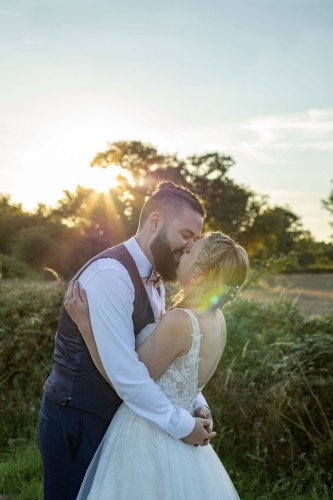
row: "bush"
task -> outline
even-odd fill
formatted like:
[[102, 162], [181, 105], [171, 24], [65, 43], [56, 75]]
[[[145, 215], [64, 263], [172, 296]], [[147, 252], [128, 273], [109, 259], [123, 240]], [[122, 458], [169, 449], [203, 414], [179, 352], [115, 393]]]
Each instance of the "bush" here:
[[0, 447], [5, 446], [10, 439], [21, 437], [30, 437], [32, 426], [36, 426], [39, 402], [46, 377], [51, 364], [57, 321], [64, 291], [63, 283], [54, 282], [50, 283], [29, 282], [21, 280], [0, 281], [0, 371], [2, 375], [0, 381]]
[[[322, 317], [304, 318], [299, 312], [295, 303], [282, 299], [277, 303], [268, 305], [241, 300], [225, 311], [228, 329], [227, 347], [217, 371], [204, 392], [212, 408], [217, 435], [213, 443], [243, 500], [256, 498], [289, 499], [328, 499], [333, 481], [330, 462], [333, 450], [332, 428], [333, 406], [331, 395], [333, 391], [333, 357], [332, 328], [333, 314]], [[15, 445], [15, 455], [13, 451], [13, 443], [36, 441], [37, 417], [42, 388], [51, 364], [57, 320], [64, 292], [64, 282], [45, 283], [14, 280], [0, 283], [0, 366], [2, 375], [0, 381], [0, 446], [5, 450], [2, 458], [7, 460], [10, 453], [13, 465], [3, 466], [2, 470], [7, 494], [17, 494], [9, 485], [14, 474], [20, 474], [21, 481], [33, 477], [33, 472], [26, 468], [26, 462], [18, 460], [24, 451]], [[27, 447], [26, 453], [36, 453], [34, 445]], [[41, 488], [37, 483], [33, 488]], [[20, 483], [21, 491], [25, 487]]]
[[0, 254], [0, 280], [2, 279], [23, 278], [27, 278], [32, 276], [32, 271], [30, 267], [25, 263], [15, 257], [3, 254]]
[[42, 226], [33, 226], [22, 228], [15, 237], [15, 242], [13, 245], [13, 252], [16, 257], [33, 267], [40, 268], [47, 265], [47, 255], [53, 244], [51, 232]]
[[[278, 498], [293, 498], [293, 494], [306, 495], [316, 482], [322, 489], [319, 498], [325, 498], [324, 493], [333, 483], [330, 459], [333, 453], [333, 404], [331, 396], [333, 389], [333, 354], [332, 331], [333, 314], [320, 318], [305, 318], [300, 315], [295, 304], [282, 299], [279, 303], [265, 305], [247, 301], [241, 301], [226, 312], [228, 331], [228, 343], [219, 369], [206, 389], [206, 396], [211, 404], [220, 436], [214, 445], [219, 455], [241, 476], [248, 475], [252, 483], [267, 484], [267, 494], [272, 494], [278, 478], [284, 478], [285, 491], [280, 490]], [[292, 482], [294, 491], [290, 490]]]

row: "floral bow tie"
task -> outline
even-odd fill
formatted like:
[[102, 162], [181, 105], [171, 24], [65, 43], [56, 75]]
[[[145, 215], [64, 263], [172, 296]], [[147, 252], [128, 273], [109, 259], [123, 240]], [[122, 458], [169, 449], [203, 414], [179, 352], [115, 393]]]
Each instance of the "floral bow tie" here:
[[147, 284], [150, 283], [156, 288], [160, 286], [161, 284], [161, 279], [160, 274], [152, 270], [152, 271], [151, 275], [147, 278], [146, 282]]

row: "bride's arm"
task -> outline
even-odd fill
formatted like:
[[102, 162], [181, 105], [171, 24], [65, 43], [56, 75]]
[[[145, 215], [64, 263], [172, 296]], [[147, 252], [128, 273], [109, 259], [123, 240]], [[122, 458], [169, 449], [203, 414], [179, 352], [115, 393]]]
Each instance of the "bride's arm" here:
[[[192, 322], [188, 315], [182, 310], [178, 309], [165, 314], [153, 333], [147, 338], [137, 350], [139, 358], [147, 367], [152, 378], [157, 379], [177, 356], [187, 353], [192, 345]], [[75, 280], [73, 288], [72, 297], [66, 305], [66, 309], [71, 318], [77, 325], [80, 331], [95, 365], [101, 374], [107, 381], [111, 385], [103, 366], [99, 355], [94, 337], [89, 314], [89, 309], [87, 297], [84, 291], [79, 289], [79, 285]]]
[[75, 280], [73, 287], [71, 297], [67, 303], [65, 303], [65, 308], [72, 319], [78, 327], [87, 347], [94, 364], [100, 373], [109, 384], [114, 388], [105, 371], [99, 355], [90, 320], [88, 302], [86, 294], [84, 290], [80, 290], [78, 282]]
[[168, 312], [164, 315], [154, 331], [140, 346], [137, 350], [140, 359], [147, 367], [152, 378], [157, 379], [166, 369], [176, 357], [186, 354], [192, 346], [192, 321], [186, 312], [179, 309]]

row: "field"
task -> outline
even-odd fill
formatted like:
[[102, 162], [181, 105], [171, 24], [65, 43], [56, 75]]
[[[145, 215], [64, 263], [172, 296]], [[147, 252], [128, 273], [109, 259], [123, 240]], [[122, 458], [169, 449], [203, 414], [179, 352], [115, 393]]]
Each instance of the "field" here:
[[292, 274], [290, 275], [284, 275], [266, 276], [260, 279], [257, 284], [253, 284], [247, 289], [243, 293], [244, 298], [253, 299], [263, 302], [271, 302], [277, 300], [282, 296], [292, 300], [297, 300], [299, 309], [304, 316], [328, 314], [333, 308], [333, 274]]

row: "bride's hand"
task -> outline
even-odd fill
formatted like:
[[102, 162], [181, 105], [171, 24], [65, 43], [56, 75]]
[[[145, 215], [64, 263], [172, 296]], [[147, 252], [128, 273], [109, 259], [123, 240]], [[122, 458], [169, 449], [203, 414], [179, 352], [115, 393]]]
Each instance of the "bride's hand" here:
[[[210, 409], [206, 406], [205, 405], [198, 407], [195, 411], [195, 416], [201, 418], [208, 419], [210, 422], [206, 427], [207, 432], [212, 433], [213, 429], [213, 420]], [[210, 439], [205, 439], [202, 445], [202, 446], [206, 446], [210, 443]]]
[[64, 304], [67, 312], [71, 318], [79, 327], [88, 323], [90, 324], [89, 308], [87, 296], [85, 290], [81, 289], [77, 280], [75, 280], [73, 285], [69, 287]]
[[85, 291], [80, 288], [78, 281], [75, 281], [70, 283], [65, 299], [64, 305], [69, 315], [77, 325], [82, 335], [84, 342], [85, 342], [95, 366], [108, 383], [113, 387], [113, 386], [106, 373], [100, 358], [94, 336], [90, 320], [89, 311], [88, 299]]
[[208, 443], [212, 438], [216, 436], [216, 432], [210, 432], [208, 431], [211, 421], [203, 418], [195, 417], [195, 424], [194, 428], [190, 434], [181, 440], [187, 444], [197, 446], [204, 446], [208, 440]]

